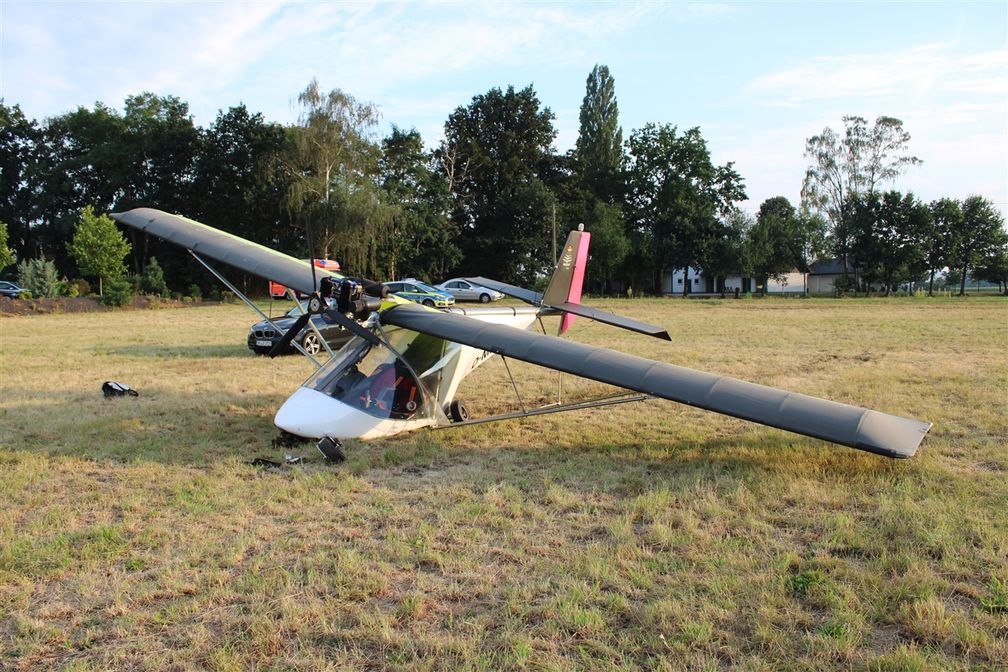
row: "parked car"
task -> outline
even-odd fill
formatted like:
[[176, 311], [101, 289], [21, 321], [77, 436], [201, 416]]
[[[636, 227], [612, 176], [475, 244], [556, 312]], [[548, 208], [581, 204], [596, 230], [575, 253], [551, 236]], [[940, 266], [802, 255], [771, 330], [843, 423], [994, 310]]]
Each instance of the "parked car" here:
[[16, 298], [23, 292], [28, 291], [12, 282], [6, 281], [0, 281], [0, 295], [10, 298]]
[[[282, 338], [284, 332], [291, 326], [302, 313], [301, 308], [295, 306], [282, 317], [274, 319], [272, 324], [265, 320], [252, 325], [248, 333], [247, 342], [248, 347], [257, 354], [267, 354], [276, 342]], [[323, 315], [312, 315], [311, 321], [333, 350], [340, 348], [351, 338], [353, 334]], [[306, 325], [295, 338], [309, 354], [316, 354], [324, 348], [315, 331]], [[292, 344], [285, 349], [286, 355], [297, 351]], [[305, 301], [301, 307], [307, 310], [307, 305]], [[275, 329], [274, 324], [281, 330]]]
[[455, 278], [434, 286], [452, 295], [456, 301], [478, 301], [482, 303], [486, 303], [498, 300], [504, 297], [503, 293], [474, 284], [462, 278]]
[[408, 300], [428, 306], [440, 308], [447, 308], [454, 305], [455, 301], [454, 297], [450, 294], [414, 279], [404, 279], [404, 280], [382, 283], [387, 286], [390, 292]]

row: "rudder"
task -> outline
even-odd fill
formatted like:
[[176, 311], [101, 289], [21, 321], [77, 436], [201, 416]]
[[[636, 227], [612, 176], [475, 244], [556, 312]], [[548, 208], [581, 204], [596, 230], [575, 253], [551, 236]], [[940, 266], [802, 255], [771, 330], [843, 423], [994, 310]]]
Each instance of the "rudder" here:
[[[542, 303], [548, 305], [556, 305], [565, 303], [579, 304], [581, 296], [590, 240], [590, 232], [575, 230], [570, 232], [547, 288], [543, 296]], [[565, 312], [562, 317], [559, 331], [560, 335], [565, 332], [573, 322], [576, 316]]]

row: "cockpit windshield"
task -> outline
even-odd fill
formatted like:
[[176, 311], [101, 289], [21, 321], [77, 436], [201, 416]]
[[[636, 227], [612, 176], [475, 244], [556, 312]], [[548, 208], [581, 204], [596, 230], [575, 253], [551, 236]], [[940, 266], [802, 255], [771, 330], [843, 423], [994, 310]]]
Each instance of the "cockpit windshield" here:
[[446, 344], [444, 340], [402, 329], [395, 328], [385, 332], [388, 342], [396, 353], [383, 345], [373, 345], [361, 338], [353, 339], [305, 382], [304, 386], [319, 391], [375, 417], [402, 420], [429, 418], [440, 411], [437, 400], [441, 366], [435, 366], [443, 360]]

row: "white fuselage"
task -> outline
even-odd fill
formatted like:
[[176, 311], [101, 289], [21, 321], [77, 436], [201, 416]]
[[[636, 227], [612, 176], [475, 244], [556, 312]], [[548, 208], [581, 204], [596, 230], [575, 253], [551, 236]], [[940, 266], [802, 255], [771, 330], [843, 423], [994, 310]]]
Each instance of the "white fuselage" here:
[[[423, 403], [409, 412], [379, 411], [371, 397], [374, 387], [362, 394], [348, 392], [336, 385], [340, 398], [322, 383], [333, 370], [347, 365], [341, 354], [361, 349], [364, 340], [356, 336], [285, 401], [275, 416], [274, 423], [281, 430], [301, 437], [318, 439], [327, 436], [338, 439], [372, 439], [448, 422], [444, 411], [454, 398], [460, 383], [465, 377], [493, 355], [489, 352], [455, 343], [445, 342], [441, 358], [423, 371], [414, 372], [422, 381], [437, 380], [436, 391], [425, 385], [420, 386]], [[454, 308], [450, 311], [479, 320], [525, 330], [535, 321], [539, 313], [537, 307]], [[394, 393], [389, 391], [390, 401]]]

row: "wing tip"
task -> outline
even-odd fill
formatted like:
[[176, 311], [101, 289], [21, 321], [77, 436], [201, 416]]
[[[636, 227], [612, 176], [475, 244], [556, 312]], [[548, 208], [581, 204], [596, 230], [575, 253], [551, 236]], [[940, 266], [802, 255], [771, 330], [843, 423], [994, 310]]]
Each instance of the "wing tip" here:
[[860, 450], [895, 459], [905, 459], [915, 456], [925, 437], [933, 426], [933, 423], [890, 416], [905, 423], [901, 431], [883, 446], [872, 442], [859, 441], [853, 447]]

